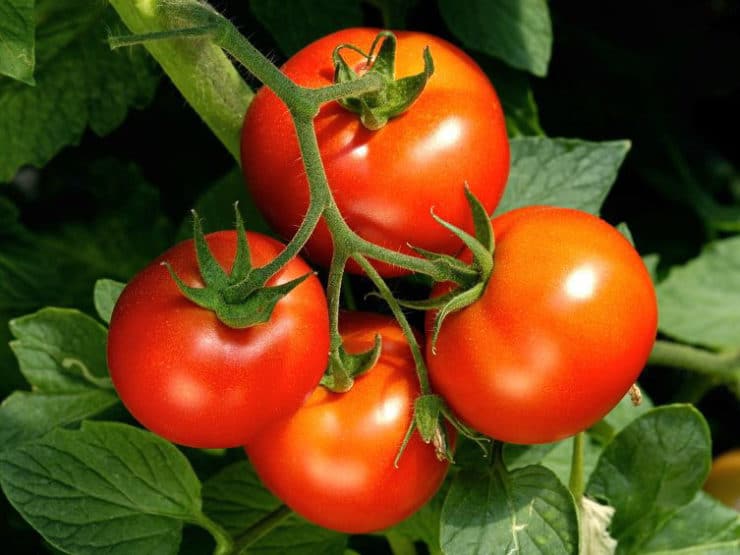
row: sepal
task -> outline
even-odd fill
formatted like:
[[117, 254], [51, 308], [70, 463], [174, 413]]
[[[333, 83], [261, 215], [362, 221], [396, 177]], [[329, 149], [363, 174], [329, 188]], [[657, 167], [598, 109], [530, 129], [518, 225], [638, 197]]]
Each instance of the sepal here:
[[[376, 130], [384, 126], [390, 118], [396, 117], [409, 109], [423, 91], [427, 82], [434, 72], [434, 64], [428, 46], [423, 51], [424, 70], [418, 74], [395, 80], [395, 63], [397, 39], [390, 31], [382, 31], [375, 39], [368, 54], [351, 45], [339, 45], [332, 54], [335, 70], [334, 79], [336, 83], [351, 82], [361, 77], [347, 63], [341, 55], [343, 49], [347, 48], [359, 53], [366, 58], [369, 68], [366, 73], [374, 73], [381, 76], [386, 85], [381, 90], [355, 97], [344, 98], [337, 101], [345, 108], [359, 114], [361, 121], [366, 128]], [[380, 43], [377, 55], [374, 53]]]
[[381, 354], [382, 346], [382, 339], [380, 335], [376, 333], [373, 346], [366, 351], [354, 354], [348, 353], [342, 344], [329, 359], [329, 367], [321, 381], [320, 384], [330, 390], [336, 392], [345, 392], [350, 390], [354, 382], [354, 379], [368, 371], [375, 366]]
[[237, 205], [235, 203], [237, 243], [237, 248], [230, 273], [226, 272], [215, 258], [209, 247], [203, 231], [200, 217], [193, 211], [193, 224], [194, 246], [199, 271], [205, 287], [192, 287], [184, 283], [167, 261], [162, 263], [167, 269], [182, 294], [192, 302], [215, 313], [219, 321], [232, 328], [241, 329], [268, 322], [277, 303], [313, 273], [308, 273], [285, 283], [275, 286], [265, 286], [266, 278], [253, 271], [251, 257], [243, 221]]
[[220, 321], [230, 327], [240, 329], [268, 322], [277, 303], [314, 273], [307, 273], [288, 282], [276, 286], [256, 288], [247, 298], [240, 302], [235, 304], [224, 302], [217, 304], [213, 310]]
[[[475, 273], [475, 279], [465, 282], [457, 280], [457, 286], [446, 294], [439, 297], [430, 299], [423, 303], [426, 310], [437, 309], [432, 328], [432, 352], [436, 353], [436, 343], [442, 324], [447, 316], [474, 303], [483, 295], [494, 266], [494, 256], [495, 242], [493, 229], [490, 219], [484, 207], [472, 193], [466, 183], [465, 192], [473, 220], [475, 236], [472, 235], [432, 213], [434, 219], [457, 236], [469, 250], [473, 259], [472, 263], [466, 266], [467, 270]], [[404, 306], [409, 306], [408, 302], [404, 301]]]

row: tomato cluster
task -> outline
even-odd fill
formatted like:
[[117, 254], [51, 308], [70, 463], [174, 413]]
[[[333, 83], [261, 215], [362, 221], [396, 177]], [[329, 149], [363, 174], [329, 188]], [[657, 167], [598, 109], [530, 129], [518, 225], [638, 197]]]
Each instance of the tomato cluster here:
[[[123, 291], [112, 317], [107, 355], [112, 379], [124, 404], [143, 425], [176, 443], [197, 447], [243, 447], [264, 484], [297, 513], [322, 526], [350, 533], [375, 531], [392, 525], [414, 512], [436, 492], [449, 466], [415, 430], [397, 459], [408, 430], [413, 427], [415, 400], [421, 393], [409, 344], [400, 327], [385, 316], [358, 312], [342, 314], [339, 328], [345, 353], [367, 352], [379, 334], [383, 346], [375, 366], [357, 378], [350, 392], [334, 393], [319, 384], [331, 354], [327, 300], [318, 277], [311, 275], [277, 302], [268, 322], [241, 329], [228, 327], [209, 310], [186, 299], [162, 262], [167, 262], [186, 287], [203, 287], [202, 260], [190, 241], [173, 247], [134, 278]], [[579, 211], [552, 207], [530, 207], [512, 211], [492, 220], [495, 242], [492, 274], [481, 276], [482, 296], [447, 317], [435, 334], [435, 311], [428, 311], [425, 355], [432, 386], [461, 422], [495, 439], [519, 443], [552, 442], [574, 434], [597, 422], [625, 395], [647, 360], [657, 329], [656, 299], [651, 280], [638, 254], [620, 233], [598, 218]], [[436, 70], [413, 107], [375, 132], [363, 128], [358, 117], [334, 102], [324, 105], [315, 120], [315, 129], [332, 197], [350, 229], [360, 237], [388, 249], [412, 254], [409, 245], [471, 261], [458, 236], [434, 221], [429, 211], [468, 233], [476, 231], [464, 184], [490, 215], [496, 208], [508, 175], [509, 151], [501, 105], [485, 75], [467, 55], [439, 38], [417, 33], [399, 33], [396, 64], [401, 75], [418, 71], [422, 47], [430, 45]], [[308, 186], [290, 113], [274, 93], [264, 87], [256, 96], [245, 118], [242, 147], [244, 175], [260, 209], [283, 237], [291, 238], [309, 208]], [[369, 46], [377, 31], [354, 29], [332, 34], [306, 47], [287, 62], [282, 70], [298, 84], [314, 88], [332, 83], [331, 51], [341, 42]], [[226, 271], [237, 264], [237, 232], [218, 232], [205, 239], [214, 259]], [[327, 223], [322, 220], [304, 250], [309, 259], [326, 267], [335, 244]], [[247, 233], [251, 262], [258, 269], [276, 258], [284, 246], [257, 233]], [[306, 263], [295, 257], [267, 282], [266, 286], [280, 285], [312, 271]], [[402, 275], [406, 269], [378, 263], [376, 269], [385, 277]], [[456, 289], [455, 283], [437, 283], [431, 297], [441, 297]], [[361, 68], [363, 58], [350, 51], [348, 64]]]

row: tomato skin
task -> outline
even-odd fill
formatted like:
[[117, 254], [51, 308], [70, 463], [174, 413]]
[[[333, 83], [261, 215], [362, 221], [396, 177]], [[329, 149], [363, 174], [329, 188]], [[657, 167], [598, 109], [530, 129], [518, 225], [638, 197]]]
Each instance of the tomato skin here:
[[704, 485], [704, 490], [717, 499], [726, 505], [740, 512], [740, 448], [736, 448], [719, 455], [713, 462], [711, 472]]
[[398, 325], [391, 318], [369, 313], [344, 313], [340, 321], [340, 329], [348, 352], [361, 352], [371, 347], [376, 333], [381, 333], [384, 348], [378, 363], [367, 373], [358, 377], [349, 393], [340, 394], [318, 387], [300, 410], [292, 416], [272, 424], [246, 448], [248, 456], [265, 485], [292, 509], [305, 518], [323, 527], [347, 533], [365, 533], [386, 528], [408, 517], [432, 497], [443, 481], [449, 463], [437, 460], [433, 446], [424, 443], [416, 430], [399, 461], [399, 468], [394, 468], [394, 461], [412, 417], [413, 403], [420, 392], [409, 347]]
[[[552, 442], [572, 435], [595, 423], [613, 408], [633, 384], [647, 361], [657, 330], [657, 302], [650, 276], [636, 251], [618, 231], [595, 216], [575, 210], [549, 207], [528, 207], [512, 211], [493, 220], [496, 245], [493, 274], [481, 299], [446, 319], [441, 328], [434, 355], [430, 339], [425, 349], [433, 387], [462, 419], [482, 433], [507, 442], [527, 444]], [[432, 293], [437, 296], [450, 288], [442, 283]], [[431, 327], [433, 314], [427, 313], [427, 327]]]
[[[155, 260], [131, 280], [121, 294], [112, 316], [108, 341], [108, 362], [113, 382], [124, 405], [143, 426], [173, 442], [192, 447], [209, 448], [233, 447], [245, 444], [270, 421], [295, 411], [317, 384], [326, 368], [329, 347], [328, 316], [323, 288], [316, 276], [311, 276], [278, 302], [269, 322], [245, 329], [233, 329], [221, 323], [212, 312], [196, 305], [184, 297], [161, 262], [166, 260], [187, 285], [201, 287], [203, 283], [198, 270], [192, 239], [178, 244]], [[224, 231], [207, 235], [206, 239], [215, 257], [225, 270], [230, 271], [236, 252], [236, 231]], [[278, 242], [261, 234], [248, 232], [247, 238], [254, 267], [262, 266], [277, 256], [284, 247]], [[305, 262], [295, 257], [267, 285], [276, 285], [312, 272]]]
[[[491, 214], [501, 197], [509, 172], [509, 147], [504, 117], [496, 92], [481, 69], [461, 50], [438, 37], [416, 32], [396, 32], [398, 41], [396, 74], [400, 78], [423, 70], [422, 50], [429, 45], [436, 69], [421, 95], [408, 111], [377, 131], [364, 129], [357, 115], [332, 102], [323, 106], [314, 123], [328, 182], [338, 206], [348, 225], [366, 240], [411, 255], [409, 245], [452, 254], [459, 250], [462, 242], [434, 221], [429, 210], [470, 232], [474, 228], [464, 193], [465, 182]], [[284, 104], [265, 86], [255, 96], [246, 115], [242, 135], [242, 165], [248, 187], [267, 220], [285, 239], [293, 236], [308, 208], [308, 187], [292, 122]], [[340, 43], [351, 43], [367, 50], [379, 30], [356, 27], [331, 34], [305, 47], [286, 62], [281, 70], [298, 84], [317, 88], [333, 83], [332, 49]], [[309, 259], [328, 267], [332, 252], [331, 236], [322, 220], [305, 248]], [[404, 269], [376, 263], [383, 276], [405, 275]], [[343, 54], [350, 65], [361, 63], [358, 54], [345, 49]], [[356, 265], [349, 264], [350, 271], [360, 272]]]

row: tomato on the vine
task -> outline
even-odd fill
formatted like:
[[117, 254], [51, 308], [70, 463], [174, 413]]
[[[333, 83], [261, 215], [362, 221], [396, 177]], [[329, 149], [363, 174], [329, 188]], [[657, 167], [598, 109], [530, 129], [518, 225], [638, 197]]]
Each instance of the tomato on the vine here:
[[[328, 318], [325, 295], [318, 279], [313, 274], [278, 302], [268, 322], [244, 329], [234, 329], [220, 322], [212, 311], [202, 308], [185, 298], [162, 263], [166, 261], [186, 284], [193, 287], [203, 287], [192, 239], [178, 244], [155, 260], [132, 279], [120, 296], [112, 316], [108, 341], [108, 362], [113, 383], [124, 405], [142, 425], [173, 442], [193, 447], [212, 448], [242, 446], [271, 421], [296, 411], [318, 383], [326, 367], [329, 347]], [[233, 265], [237, 245], [236, 231], [224, 231], [207, 235], [206, 240], [216, 260], [227, 272]], [[278, 241], [257, 233], [246, 232], [253, 266], [259, 267], [274, 259], [284, 248]], [[295, 257], [266, 284], [278, 285], [312, 272], [307, 264]]]
[[260, 478], [271, 491], [301, 516], [324, 527], [348, 533], [364, 533], [389, 527], [410, 515], [432, 497], [442, 483], [449, 463], [437, 460], [434, 446], [423, 442], [418, 431], [414, 432], [395, 468], [394, 462], [412, 418], [414, 401], [419, 396], [419, 388], [408, 343], [398, 325], [389, 317], [365, 313], [346, 313], [341, 316], [340, 327], [346, 350], [351, 353], [363, 352], [372, 347], [376, 333], [382, 336], [382, 351], [378, 362], [366, 373], [356, 378], [353, 388], [348, 393], [333, 393], [320, 386], [316, 389], [303, 407], [293, 415], [271, 424], [246, 447], [247, 454]]
[[[349, 226], [363, 238], [392, 250], [411, 253], [410, 245], [438, 252], [455, 253], [461, 246], [460, 240], [433, 220], [429, 210], [461, 228], [472, 231], [472, 220], [464, 192], [465, 182], [491, 214], [501, 197], [509, 172], [509, 148], [503, 113], [496, 92], [484, 73], [466, 53], [440, 38], [417, 32], [397, 32], [396, 74], [401, 77], [418, 73], [423, 68], [422, 51], [428, 45], [434, 60], [434, 73], [411, 108], [375, 132], [364, 128], [358, 115], [333, 102], [323, 106], [314, 123], [328, 182], [339, 209]], [[273, 92], [264, 87], [256, 95], [247, 112], [243, 128], [241, 154], [246, 181], [262, 213], [283, 237], [292, 237], [307, 211], [309, 193], [294, 127], [286, 107]], [[287, 61], [281, 70], [299, 85], [314, 87], [330, 85], [333, 79], [332, 52], [337, 45], [349, 43], [367, 51], [379, 30], [356, 27], [333, 33], [307, 46]], [[308, 258], [327, 267], [332, 255], [332, 238], [322, 220], [305, 248]], [[342, 53], [350, 66], [362, 66], [364, 58], [346, 48]], [[375, 266], [386, 276], [407, 274], [406, 270], [379, 263]], [[350, 263], [350, 271], [359, 271]]]
[[[617, 404], [637, 378], [650, 354], [657, 328], [657, 302], [651, 279], [638, 253], [618, 231], [599, 218], [577, 210], [549, 207], [528, 207], [512, 211], [493, 220], [496, 246], [493, 272], [481, 299], [444, 319], [435, 349], [428, 340], [426, 352], [432, 384], [461, 418], [477, 430], [496, 439], [516, 443], [545, 443], [568, 437], [595, 423]], [[438, 296], [450, 288], [443, 283], [432, 293]], [[432, 326], [433, 313], [427, 314], [427, 325]]]

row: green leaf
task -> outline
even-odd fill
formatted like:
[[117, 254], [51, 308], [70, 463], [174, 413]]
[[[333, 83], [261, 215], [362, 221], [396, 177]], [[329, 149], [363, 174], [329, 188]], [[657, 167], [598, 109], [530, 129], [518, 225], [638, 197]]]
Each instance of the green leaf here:
[[700, 413], [690, 405], [672, 405], [654, 409], [635, 420], [617, 435], [605, 449], [589, 481], [586, 492], [589, 496], [606, 501], [616, 509], [610, 532], [618, 542], [617, 554], [641, 553], [642, 546], [652, 537], [659, 526], [692, 500], [708, 475], [711, 459], [711, 440], [708, 427]]
[[703, 250], [700, 256], [679, 267], [672, 268], [666, 279], [657, 286], [659, 308], [659, 328], [663, 333], [686, 342], [716, 348], [740, 348], [740, 236], [713, 242]]
[[[249, 464], [245, 460], [228, 466], [205, 482], [203, 486], [204, 512], [236, 537], [242, 534], [269, 514], [281, 507], [281, 502], [265, 489]], [[346, 535], [330, 531], [308, 523], [294, 515], [289, 518], [272, 531], [260, 539], [248, 549], [247, 553], [254, 555], [279, 555], [287, 552], [293, 555], [312, 555], [316, 553], [342, 555], [346, 544]]]
[[639, 417], [650, 411], [653, 407], [652, 402], [644, 392], [642, 395], [642, 403], [636, 407], [632, 402], [629, 393], [604, 417], [603, 421], [612, 428], [613, 433], [620, 431]]
[[502, 59], [513, 67], [526, 70], [538, 76], [546, 76], [551, 54], [552, 44], [552, 27], [547, 2], [543, 0], [467, 0], [463, 2], [452, 0], [439, 0], [439, 5], [442, 16], [454, 34], [468, 47]]
[[58, 429], [40, 439], [3, 455], [0, 459], [0, 482], [10, 502], [33, 527], [51, 544], [67, 552], [83, 555], [105, 553], [116, 555], [176, 554], [178, 550], [183, 523], [196, 521], [200, 516], [200, 484], [184, 455], [168, 442], [148, 432], [122, 424], [86, 422], [79, 431]]
[[511, 139], [511, 170], [503, 198], [495, 213], [500, 214], [519, 207], [531, 205], [547, 205], [574, 208], [597, 214], [617, 176], [619, 168], [630, 146], [628, 141], [590, 142], [573, 139], [532, 138]]
[[660, 255], [656, 253], [652, 253], [643, 256], [643, 261], [654, 283], [658, 283], [659, 279], [658, 271], [658, 267], [660, 262]]
[[682, 549], [672, 549], [665, 551], [645, 552], [645, 555], [736, 555], [740, 549], [740, 540], [735, 540], [711, 544], [706, 544], [699, 546]]
[[30, 85], [34, 84], [33, 76], [35, 63], [35, 41], [33, 13], [34, 0], [7, 0], [0, 4], [0, 74], [6, 75]]
[[628, 226], [626, 222], [621, 222], [615, 227], [628, 241], [634, 248], [635, 245], [634, 239], [632, 233]]
[[10, 321], [11, 334], [17, 339], [10, 344], [18, 359], [21, 371], [28, 381], [36, 390], [49, 393], [84, 391], [92, 386], [112, 388], [106, 362], [106, 350], [107, 332], [105, 328], [92, 318], [74, 309], [46, 308], [36, 313]]
[[463, 469], [454, 479], [442, 510], [441, 529], [441, 545], [445, 555], [478, 555], [489, 554], [495, 545], [497, 553], [540, 554], [578, 554], [578, 525], [576, 509], [572, 496], [552, 472], [541, 466], [529, 466], [509, 472], [497, 464], [484, 469]]
[[412, 542], [424, 542], [432, 554], [441, 553], [440, 540], [440, 521], [443, 504], [448, 492], [451, 481], [447, 480], [442, 486], [435, 496], [418, 511], [383, 534], [391, 536], [395, 535], [400, 536]]
[[95, 320], [77, 310], [52, 308], [46, 308], [38, 312], [10, 321], [10, 328], [15, 339], [10, 345], [17, 356], [21, 371], [33, 388], [33, 393], [16, 391], [0, 405], [0, 450], [10, 449], [41, 436], [55, 428], [72, 424], [93, 416], [117, 404], [119, 400], [112, 388], [106, 364], [106, 349], [107, 331]]
[[91, 389], [67, 393], [51, 394], [17, 391], [5, 399], [0, 407], [0, 452], [11, 449], [42, 436], [55, 428], [70, 425], [91, 417], [112, 407], [118, 403], [118, 399], [114, 392], [98, 389]]
[[0, 197], [0, 240], [7, 237], [11, 237], [17, 234], [22, 228], [18, 220], [19, 216], [18, 210], [12, 202], [6, 198]]
[[295, 0], [288, 2], [277, 0], [251, 0], [250, 6], [257, 19], [273, 36], [284, 54], [290, 56], [311, 42], [338, 29], [362, 25], [362, 15], [359, 0]]
[[106, 33], [120, 28], [120, 21], [106, 2], [81, 2], [77, 0], [39, 0], [37, 4], [36, 56], [35, 87], [6, 78], [0, 78], [0, 137], [13, 137], [13, 141], [4, 141], [3, 154], [0, 158], [0, 182], [9, 181], [21, 165], [28, 164], [42, 166], [64, 146], [78, 143], [88, 125], [98, 135], [107, 134], [123, 122], [129, 107], [142, 107], [150, 101], [158, 80], [158, 73], [148, 56], [142, 49], [112, 52], [106, 42]]
[[492, 58], [481, 56], [475, 58], [486, 73], [494, 86], [501, 102], [505, 116], [508, 134], [513, 137], [518, 136], [545, 135], [540, 124], [538, 110], [530, 84], [528, 76], [525, 72], [513, 69], [501, 62]]
[[[75, 278], [87, 301], [96, 280], [103, 276], [121, 281], [126, 281], [172, 244], [173, 229], [169, 221], [162, 215], [158, 190], [144, 180], [135, 166], [107, 159], [91, 162], [84, 177], [84, 188], [91, 193], [96, 210], [94, 216], [82, 222], [68, 222], [55, 233], [35, 238], [36, 243], [42, 242], [44, 250], [55, 252], [65, 266], [63, 272], [75, 271]], [[69, 186], [67, 177], [63, 187]]]
[[[697, 549], [696, 553], [711, 553], [710, 546], [733, 540], [737, 550], [740, 546], [740, 514], [736, 511], [726, 507], [703, 492], [699, 492], [690, 503], [679, 510], [668, 520], [662, 523], [656, 530], [654, 534], [641, 548], [642, 553], [651, 553], [686, 548], [692, 548]], [[708, 550], [701, 552], [700, 547]]]
[[244, 531], [256, 523], [268, 513], [278, 508], [281, 504], [280, 500], [273, 496], [262, 484], [251, 466], [245, 460], [232, 464], [204, 482], [202, 492], [204, 512], [227, 530], [234, 535]]
[[[45, 200], [52, 205], [67, 198], [72, 182], [78, 195], [83, 195], [90, 211], [89, 218], [83, 221], [68, 219], [63, 226], [48, 224], [41, 233], [33, 233], [18, 222], [15, 206], [0, 198], [0, 320], [6, 321], [49, 305], [92, 308], [91, 291], [96, 280], [103, 276], [125, 281], [171, 244], [172, 230], [168, 221], [160, 213], [158, 192], [144, 181], [136, 169], [112, 160], [87, 161], [84, 169], [75, 168], [51, 175], [44, 180]], [[22, 377], [12, 370], [17, 366], [7, 345], [10, 338], [7, 327], [3, 324], [0, 328], [0, 368], [6, 369], [5, 379], [0, 385], [0, 396], [24, 385]], [[53, 194], [58, 191], [59, 199]]]
[[108, 279], [101, 279], [95, 282], [94, 291], [94, 302], [95, 308], [99, 316], [105, 323], [109, 323], [115, 305], [125, 285], [124, 283]]
[[[538, 445], [527, 445], [505, 444], [504, 449], [504, 459], [509, 469], [521, 468], [533, 464], [541, 464], [553, 472], [563, 484], [568, 483], [570, 474], [573, 446], [573, 437], [558, 442]], [[588, 436], [584, 445], [585, 454], [584, 463], [584, 475], [586, 480], [595, 467], [602, 449], [598, 443]]]

